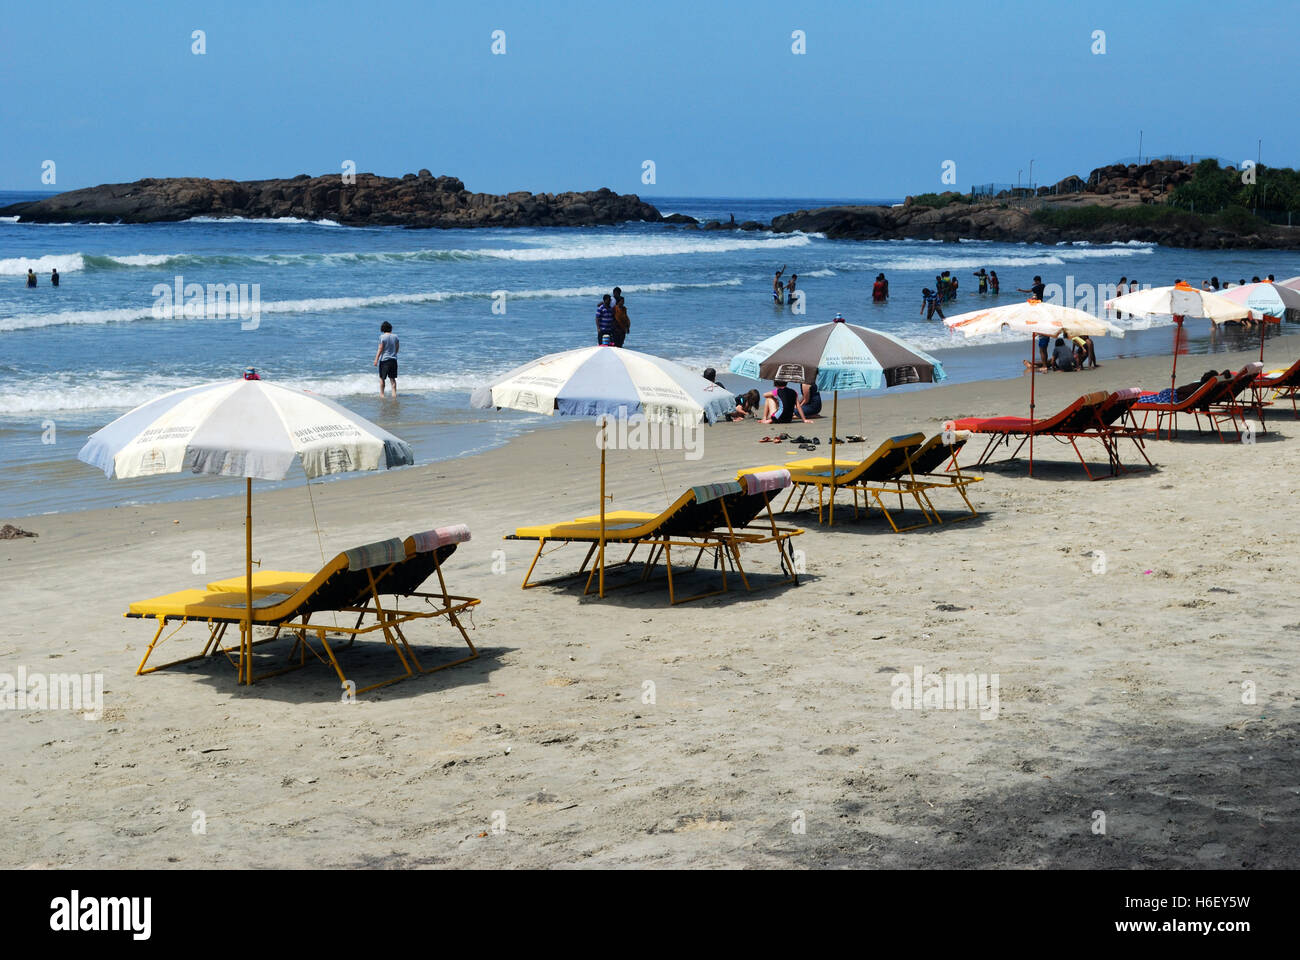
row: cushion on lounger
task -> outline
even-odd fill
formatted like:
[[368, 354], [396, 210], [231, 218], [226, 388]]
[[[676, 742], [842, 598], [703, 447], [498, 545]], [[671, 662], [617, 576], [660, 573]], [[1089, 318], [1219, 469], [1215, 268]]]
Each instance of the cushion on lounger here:
[[350, 571], [356, 571], [405, 561], [405, 548], [402, 540], [394, 538], [389, 540], [368, 544], [345, 551], [348, 561]]
[[464, 524], [456, 524], [414, 534], [412, 538], [417, 553], [426, 553], [435, 551], [441, 546], [454, 543], [470, 542], [471, 536], [468, 526]]
[[789, 486], [791, 482], [789, 470], [770, 470], [772, 471], [755, 472], [742, 475], [740, 479], [744, 484], [746, 492], [750, 494], [779, 490]]
[[1113, 395], [1112, 399], [1123, 402], [1143, 395], [1141, 389], [1136, 387], [1130, 387], [1115, 391]]

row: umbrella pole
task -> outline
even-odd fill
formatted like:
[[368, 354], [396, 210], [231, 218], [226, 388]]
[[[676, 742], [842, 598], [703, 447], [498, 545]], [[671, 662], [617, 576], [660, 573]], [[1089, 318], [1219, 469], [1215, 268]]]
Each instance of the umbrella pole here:
[[606, 491], [606, 461], [607, 419], [602, 420], [601, 441], [600, 492], [600, 527], [598, 556], [599, 578], [599, 597], [604, 598], [604, 567], [606, 524], [605, 513]]
[[[1176, 327], [1173, 350], [1173, 360], [1171, 374], [1171, 403], [1175, 409], [1177, 405], [1176, 376], [1176, 367], [1184, 317], [1180, 315], [1172, 315]], [[1171, 427], [1168, 435], [1172, 438], [1172, 433], [1176, 431], [1177, 415], [1175, 411], [1171, 416]]]
[[[829, 525], [833, 527], [834, 500], [835, 494], [836, 466], [836, 447], [838, 400], [838, 390], [834, 390], [833, 395], [833, 411], [831, 445], [831, 497], [829, 519]], [[856, 508], [856, 493], [855, 495], [855, 510]]]
[[243, 653], [241, 660], [245, 675], [244, 683], [252, 684], [251, 650], [252, 642], [252, 543], [251, 476], [246, 481], [246, 515], [245, 519], [246, 545], [246, 594], [245, 621], [243, 625]]
[[1267, 319], [1266, 317], [1260, 320], [1260, 361], [1262, 364], [1264, 357], [1265, 324]]
[[1032, 477], [1033, 471], [1034, 418], [1035, 404], [1036, 372], [1035, 364], [1035, 354], [1036, 336], [1032, 332], [1029, 339], [1031, 348], [1030, 357], [1031, 389], [1030, 414], [1029, 459], [1029, 476]]

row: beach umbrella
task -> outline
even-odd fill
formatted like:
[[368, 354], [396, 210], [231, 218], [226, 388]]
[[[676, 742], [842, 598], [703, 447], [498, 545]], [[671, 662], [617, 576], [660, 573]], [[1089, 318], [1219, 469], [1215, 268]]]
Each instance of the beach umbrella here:
[[[941, 363], [921, 350], [887, 333], [850, 324], [838, 314], [830, 323], [791, 328], [768, 338], [732, 358], [729, 369], [736, 374], [759, 380], [775, 380], [816, 384], [819, 390], [833, 392], [833, 409], [831, 445], [831, 475], [833, 488], [835, 475], [838, 392], [943, 380], [946, 376]], [[832, 489], [829, 523], [833, 525], [834, 498]]]
[[[1105, 301], [1105, 308], [1143, 316], [1170, 315], [1180, 331], [1185, 318], [1205, 318], [1217, 323], [1251, 318], [1251, 310], [1243, 304], [1235, 302], [1223, 294], [1198, 289], [1181, 280], [1176, 285], [1151, 288]], [[1178, 335], [1176, 332], [1171, 373], [1171, 390], [1176, 391], [1176, 371], [1178, 351]]]
[[1233, 302], [1248, 307], [1254, 317], [1260, 320], [1260, 361], [1263, 362], [1265, 322], [1279, 322], [1286, 317], [1288, 311], [1300, 311], [1300, 289], [1272, 282], [1260, 282], [1236, 286], [1224, 291], [1222, 295]]
[[1295, 290], [1300, 290], [1300, 276], [1296, 276], [1279, 282], [1279, 285]]
[[951, 330], [958, 331], [966, 338], [1007, 332], [1030, 333], [1030, 367], [1031, 377], [1030, 418], [1031, 429], [1029, 438], [1030, 458], [1029, 473], [1032, 477], [1035, 408], [1034, 343], [1036, 336], [1110, 336], [1123, 337], [1124, 331], [1112, 323], [1072, 307], [1031, 299], [1024, 302], [979, 310], [946, 318], [943, 323]]
[[598, 539], [599, 596], [604, 597], [605, 477], [608, 417], [624, 420], [639, 415], [651, 422], [674, 424], [689, 429], [706, 420], [711, 423], [726, 416], [734, 407], [734, 396], [694, 371], [672, 361], [628, 349], [603, 344], [547, 355], [518, 367], [471, 393], [472, 408], [508, 408], [536, 414], [600, 418], [600, 533]]
[[252, 479], [283, 480], [296, 460], [309, 479], [330, 474], [391, 468], [415, 462], [410, 445], [325, 397], [258, 379], [239, 379], [179, 389], [141, 405], [92, 434], [78, 454], [78, 459], [102, 469], [107, 477], [122, 479], [184, 472], [245, 478], [246, 613], [241, 629], [241, 682], [252, 683]]

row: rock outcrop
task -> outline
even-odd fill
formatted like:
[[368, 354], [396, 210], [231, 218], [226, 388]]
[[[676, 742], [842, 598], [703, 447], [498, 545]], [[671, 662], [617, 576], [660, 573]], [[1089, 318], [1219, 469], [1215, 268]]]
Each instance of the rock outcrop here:
[[241, 181], [194, 178], [145, 179], [125, 184], [108, 184], [0, 208], [1, 216], [18, 216], [23, 222], [106, 222], [139, 223], [180, 221], [199, 216], [218, 217], [330, 219], [344, 225], [389, 225], [422, 228], [539, 226], [586, 226], [635, 221], [661, 222], [659, 210], [634, 195], [621, 195], [604, 188], [595, 191], [536, 194], [521, 191], [502, 196], [469, 192], [458, 178], [422, 171], [393, 179], [360, 172], [350, 184], [339, 174], [315, 177], [304, 174], [288, 179]]

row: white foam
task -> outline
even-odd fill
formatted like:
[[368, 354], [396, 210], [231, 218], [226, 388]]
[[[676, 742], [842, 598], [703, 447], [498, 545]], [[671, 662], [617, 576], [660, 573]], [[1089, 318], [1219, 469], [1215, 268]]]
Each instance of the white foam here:
[[312, 225], [337, 227], [341, 225], [334, 220], [326, 219], [311, 220], [295, 217], [261, 218], [249, 218], [240, 216], [218, 217], [200, 216], [190, 218], [182, 222], [211, 224], [215, 223], [235, 223], [281, 225]]
[[[307, 313], [365, 308], [386, 305], [427, 303], [455, 299], [492, 298], [496, 291], [427, 291], [411, 293], [378, 295], [369, 297], [336, 297], [262, 302], [259, 309], [262, 314]], [[96, 325], [154, 319], [152, 304], [145, 307], [75, 311], [41, 314], [22, 314], [11, 317], [0, 317], [0, 331], [15, 331], [67, 325]], [[565, 288], [548, 288], [516, 291], [506, 290], [507, 299], [528, 299], [598, 297], [609, 290], [607, 286], [593, 286]], [[665, 282], [624, 285], [623, 290], [627, 294], [739, 286], [742, 280], [733, 278], [721, 281], [685, 284]], [[233, 318], [211, 320], [216, 323], [231, 323]]]
[[525, 240], [547, 244], [539, 247], [512, 249], [490, 248], [474, 250], [459, 250], [443, 251], [448, 255], [470, 258], [487, 258], [526, 262], [727, 253], [748, 250], [786, 249], [810, 246], [815, 235], [797, 233], [780, 235], [765, 233], [754, 237], [740, 237], [728, 235], [723, 237], [666, 235], [660, 236], [633, 235], [603, 237], [596, 241], [589, 238]]
[[39, 273], [48, 272], [53, 269], [57, 269], [62, 273], [78, 272], [84, 268], [84, 257], [80, 252], [71, 254], [52, 254], [34, 258], [18, 258], [0, 259], [0, 276], [24, 276], [29, 269]]
[[19, 223], [19, 217], [15, 216], [4, 216], [0, 218], [0, 223]]
[[110, 260], [128, 266], [156, 266], [164, 264], [182, 256], [178, 254], [137, 254], [122, 256], [106, 256]]

